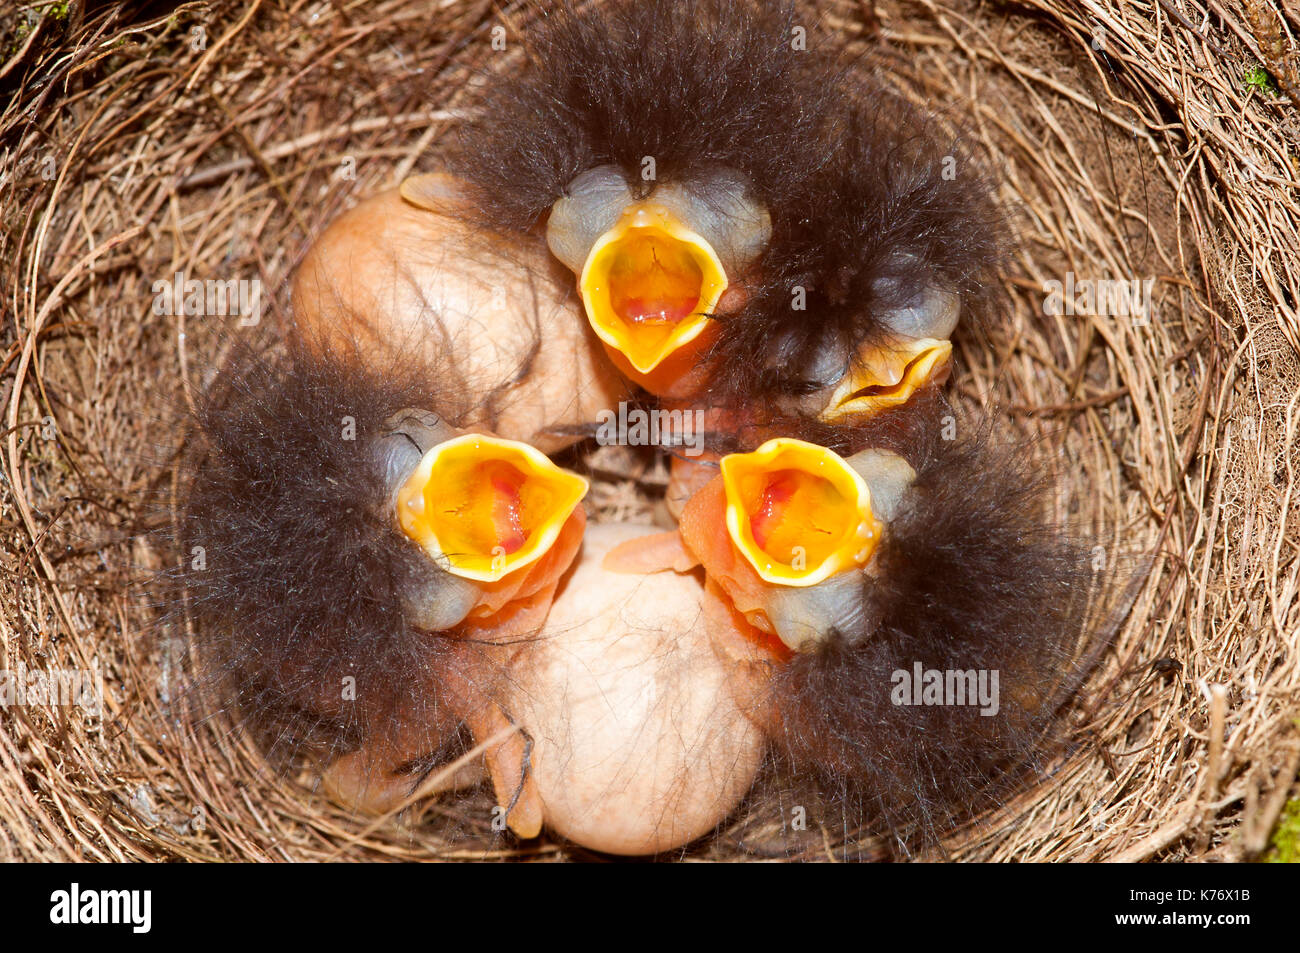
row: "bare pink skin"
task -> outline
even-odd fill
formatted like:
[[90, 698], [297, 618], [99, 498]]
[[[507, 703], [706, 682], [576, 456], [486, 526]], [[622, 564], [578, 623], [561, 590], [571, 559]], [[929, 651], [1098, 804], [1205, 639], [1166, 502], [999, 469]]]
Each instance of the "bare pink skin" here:
[[593, 423], [602, 409], [614, 407], [630, 393], [630, 386], [610, 364], [587, 321], [566, 269], [551, 257], [544, 244], [527, 237], [511, 244], [482, 234], [454, 216], [454, 203], [442, 213], [411, 204], [395, 189], [376, 194], [337, 218], [311, 247], [295, 275], [292, 296], [297, 336], [310, 347], [328, 347], [380, 366], [394, 359], [424, 359], [475, 407], [464, 427], [488, 429], [503, 437], [528, 442], [544, 452], [553, 453], [579, 439], [556, 433], [556, 429]]
[[518, 661], [517, 693], [510, 710], [533, 738], [532, 773], [542, 802], [545, 825], [560, 835], [597, 850], [630, 856], [674, 850], [712, 831], [737, 806], [750, 787], [764, 756], [763, 736], [729, 691], [730, 669], [714, 646], [704, 606], [708, 598], [699, 574], [668, 571], [639, 574], [610, 571], [603, 562], [612, 548], [645, 537], [645, 527], [600, 523], [589, 528], [579, 560], [559, 590], [540, 642]]

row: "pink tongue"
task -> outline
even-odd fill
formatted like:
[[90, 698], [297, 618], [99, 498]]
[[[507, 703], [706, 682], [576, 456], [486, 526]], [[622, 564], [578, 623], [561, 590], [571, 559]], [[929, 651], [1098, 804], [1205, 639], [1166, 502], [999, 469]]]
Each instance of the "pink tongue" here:
[[750, 519], [751, 532], [756, 543], [761, 547], [765, 547], [770, 533], [782, 519], [784, 506], [794, 495], [796, 488], [795, 480], [789, 475], [772, 480], [764, 489], [760, 505]]
[[639, 324], [662, 324], [675, 323], [689, 316], [693, 311], [695, 302], [684, 299], [669, 300], [626, 297], [614, 302], [615, 310], [627, 321]]
[[526, 540], [521, 521], [519, 491], [514, 482], [501, 476], [493, 476], [490, 483], [497, 497], [493, 507], [493, 521], [496, 528], [500, 545], [507, 555], [513, 554], [521, 548]]

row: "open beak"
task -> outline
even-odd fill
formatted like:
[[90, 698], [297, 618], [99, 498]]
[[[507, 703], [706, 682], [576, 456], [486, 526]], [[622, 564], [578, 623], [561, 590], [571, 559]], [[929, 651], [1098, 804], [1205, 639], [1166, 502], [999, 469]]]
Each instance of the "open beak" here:
[[898, 337], [887, 343], [869, 345], [859, 352], [846, 375], [834, 391], [822, 415], [823, 420], [833, 421], [860, 415], [872, 415], [907, 402], [916, 392], [931, 384], [940, 385], [946, 380], [951, 368], [952, 344], [947, 339]]
[[639, 202], [627, 208], [615, 226], [597, 238], [588, 255], [578, 283], [590, 323], [601, 340], [624, 356], [636, 371], [646, 375], [703, 333], [729, 281], [718, 255], [705, 239], [685, 226], [668, 208], [653, 202]]
[[870, 491], [864, 478], [835, 452], [794, 438], [771, 439], [751, 453], [726, 455], [720, 463], [726, 499], [726, 528], [734, 545], [764, 581], [787, 587], [810, 587], [843, 570], [868, 564], [884, 528], [872, 511]]
[[402, 531], [454, 576], [491, 583], [540, 559], [555, 544], [562, 528], [587, 491], [588, 480], [555, 466], [546, 456], [527, 444], [478, 434], [467, 434], [438, 443], [427, 451], [397, 494], [398, 521]]

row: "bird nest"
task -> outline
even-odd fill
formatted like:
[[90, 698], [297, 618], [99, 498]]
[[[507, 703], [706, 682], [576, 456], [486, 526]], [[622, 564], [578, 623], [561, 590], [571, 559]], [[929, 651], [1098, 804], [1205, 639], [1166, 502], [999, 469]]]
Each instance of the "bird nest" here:
[[[1300, 765], [1300, 540], [1295, 497], [1300, 488], [1300, 207], [1300, 85], [1296, 5], [1249, 0], [1241, 12], [1194, 0], [970, 2], [831, 2], [808, 17], [853, 40], [865, 64], [915, 101], [972, 129], [994, 169], [1019, 242], [1006, 282], [1013, 308], [985, 337], [958, 334], [952, 395], [963, 406], [1000, 415], [1055, 477], [1057, 515], [1085, 532], [1097, 566], [1119, 567], [1126, 583], [1110, 645], [1071, 714], [1069, 747], [1031, 789], [948, 837], [941, 852], [960, 860], [1251, 859], [1265, 852]], [[186, 627], [161, 611], [152, 580], [178, 557], [150, 543], [150, 531], [174, 517], [183, 413], [245, 330], [239, 320], [157, 313], [155, 283], [179, 273], [262, 280], [265, 334], [282, 318], [285, 281], [322, 225], [363, 196], [427, 166], [485, 70], [507, 69], [536, 10], [530, 3], [217, 0], [182, 4], [29, 4], [0, 15], [4, 319], [0, 329], [0, 671], [90, 670], [102, 676], [102, 707], [33, 701], [0, 708], [0, 860], [567, 858], [580, 854], [545, 837], [523, 845], [491, 829], [489, 791], [430, 800], [370, 821], [328, 804], [306, 775], [274, 770], [226, 712], [196, 707]], [[843, 833], [829, 830], [791, 846], [754, 801], [691, 853], [702, 858], [742, 858], [777, 843], [781, 856], [810, 859], [843, 853]], [[611, 449], [588, 461], [600, 479], [591, 499], [595, 519], [645, 519], [667, 476]], [[1104, 282], [1123, 282], [1150, 307], [1120, 308]]]

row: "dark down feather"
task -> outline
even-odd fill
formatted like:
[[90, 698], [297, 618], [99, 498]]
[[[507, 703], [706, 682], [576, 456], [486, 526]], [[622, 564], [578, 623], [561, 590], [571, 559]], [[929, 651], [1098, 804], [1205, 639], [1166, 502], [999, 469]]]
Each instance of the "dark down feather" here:
[[[961, 142], [945, 136], [937, 122], [887, 88], [864, 79], [856, 83], [851, 105], [834, 120], [838, 134], [826, 163], [812, 178], [798, 182], [773, 210], [773, 239], [758, 269], [759, 281], [748, 304], [737, 314], [725, 317], [715, 350], [727, 372], [715, 385], [714, 396], [726, 402], [755, 397], [777, 398], [799, 393], [805, 382], [800, 372], [824, 350], [833, 346], [849, 353], [888, 334], [882, 315], [906, 305], [928, 286], [956, 293], [961, 297], [961, 324], [981, 329], [991, 321], [1001, 301], [995, 278], [1006, 251], [1005, 221], [992, 199], [989, 176]], [[771, 341], [785, 339], [792, 347], [774, 362]], [[805, 311], [793, 311], [794, 289], [803, 288]]]
[[[223, 695], [275, 755], [306, 752], [321, 758], [397, 741], [390, 734], [427, 732], [429, 753], [455, 736], [458, 722], [446, 708], [439, 684], [453, 644], [443, 633], [418, 632], [403, 615], [401, 594], [429, 577], [429, 560], [382, 514], [383, 481], [369, 451], [384, 421], [401, 408], [437, 408], [445, 403], [432, 387], [427, 367], [379, 367], [334, 353], [313, 353], [299, 343], [287, 357], [273, 358], [241, 345], [196, 409], [195, 424], [200, 448], [181, 529], [182, 581], [196, 622], [201, 660]], [[355, 700], [345, 690], [346, 678], [355, 679]]]
[[[574, 11], [561, 3], [528, 31], [525, 68], [492, 76], [476, 105], [478, 117], [461, 128], [447, 163], [476, 187], [479, 212], [490, 227], [519, 232], [537, 224], [578, 174], [602, 164], [617, 164], [634, 188], [653, 189], [642, 179], [642, 161], [655, 157], [657, 182], [689, 181], [719, 166], [745, 173], [772, 218], [772, 240], [755, 270], [746, 304], [726, 316], [712, 355], [718, 368], [709, 396], [715, 404], [793, 395], [814, 387], [804, 368], [829, 347], [849, 351], [882, 335], [881, 313], [931, 285], [962, 294], [963, 322], [979, 321], [991, 313], [993, 271], [1004, 253], [1004, 223], [990, 195], [989, 178], [969, 149], [928, 115], [874, 78], [849, 75], [854, 66], [839, 41], [816, 31], [816, 13], [790, 3], [757, 4], [741, 0], [613, 0]], [[807, 50], [792, 45], [796, 26], [807, 30]], [[804, 308], [794, 308], [796, 289], [803, 289]]]
[[[1045, 481], [1018, 454], [992, 446], [986, 436], [944, 448], [919, 466], [912, 501], [886, 531], [869, 586], [871, 613], [879, 621], [871, 636], [855, 646], [836, 638], [818, 652], [797, 655], [776, 674], [771, 693], [780, 713], [777, 745], [797, 774], [818, 777], [822, 791], [844, 807], [846, 825], [877, 827], [891, 833], [904, 848], [933, 841], [956, 823], [1000, 804], [1014, 786], [1042, 770], [1062, 739], [1061, 707], [1078, 685], [1080, 643], [1090, 596], [1101, 590], [1083, 549], [1044, 519]], [[897, 670], [912, 674], [917, 661], [927, 670], [999, 671], [999, 709], [992, 717], [981, 716], [978, 705], [895, 705], [891, 699]]]
[[[553, 4], [525, 37], [528, 58], [524, 71], [504, 71], [492, 77], [476, 105], [480, 116], [460, 129], [447, 161], [453, 170], [477, 186], [484, 218], [502, 230], [525, 230], [536, 224], [579, 173], [603, 164], [618, 164], [634, 187], [649, 188], [661, 181], [688, 181], [720, 165], [747, 174], [767, 205], [774, 205], [793, 182], [807, 179], [826, 158], [816, 148], [839, 90], [834, 57], [792, 49], [792, 29], [800, 23], [792, 3], [757, 4], [735, 0], [616, 0], [575, 10], [567, 3]], [[656, 182], [644, 182], [641, 165], [646, 157], [654, 157]]]

